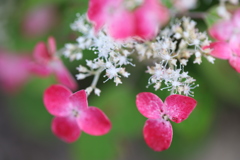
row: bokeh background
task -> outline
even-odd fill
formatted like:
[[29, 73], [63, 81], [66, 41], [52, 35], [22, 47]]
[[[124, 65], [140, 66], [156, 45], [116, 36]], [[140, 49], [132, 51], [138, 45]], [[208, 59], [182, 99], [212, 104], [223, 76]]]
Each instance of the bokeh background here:
[[[146, 91], [155, 93], [164, 100], [169, 92], [161, 91], [155, 92], [152, 87], [146, 88], [146, 86], [149, 75], [145, 73], [146, 67], [141, 64], [137, 64], [138, 68], [130, 66], [128, 69], [132, 74], [129, 79], [123, 79], [123, 84], [117, 87], [112, 82], [102, 83], [104, 78], [100, 79], [98, 86], [102, 91], [100, 98], [92, 94], [89, 98], [89, 105], [98, 107], [106, 113], [112, 122], [113, 129], [106, 135], [98, 137], [92, 136], [82, 133], [81, 137], [75, 143], [67, 144], [58, 139], [51, 133], [50, 124], [53, 117], [45, 109], [42, 99], [44, 90], [52, 84], [57, 83], [54, 77], [42, 78], [35, 76], [31, 76], [25, 84], [20, 87], [17, 91], [11, 92], [2, 88], [0, 91], [0, 160], [41, 160], [45, 159], [50, 160], [132, 160], [136, 159], [141, 160], [171, 160], [175, 159], [182, 160], [236, 160], [240, 159], [240, 137], [240, 75], [231, 68], [227, 61], [217, 60], [214, 65], [205, 61], [200, 65], [190, 65], [184, 70], [188, 70], [190, 75], [196, 79], [200, 87], [196, 88], [194, 98], [198, 101], [198, 105], [188, 119], [179, 124], [172, 123], [174, 131], [172, 145], [168, 150], [161, 152], [154, 152], [145, 144], [142, 134], [142, 129], [146, 119], [137, 110], [135, 104], [135, 97], [140, 92]], [[79, 36], [78, 33], [71, 31], [70, 24], [76, 19], [76, 13], [83, 13], [87, 11], [88, 0], [0, 0], [0, 46], [11, 53], [20, 54], [31, 54], [37, 42], [42, 41], [46, 41], [49, 35], [56, 37], [58, 50], [63, 48], [65, 43], [74, 42], [75, 38]], [[217, 3], [217, 1], [202, 0], [198, 2], [198, 6], [195, 11], [206, 11]], [[62, 57], [65, 64], [69, 69], [73, 75], [77, 73], [76, 67], [80, 64], [85, 64], [85, 60], [69, 62], [69, 60]], [[83, 81], [78, 81], [80, 89], [86, 88], [91, 84], [92, 76]], [[204, 21], [197, 19], [198, 27], [203, 31], [207, 29]], [[83, 58], [90, 58], [95, 55], [91, 53], [86, 53]], [[18, 73], [18, 67], [14, 72]]]

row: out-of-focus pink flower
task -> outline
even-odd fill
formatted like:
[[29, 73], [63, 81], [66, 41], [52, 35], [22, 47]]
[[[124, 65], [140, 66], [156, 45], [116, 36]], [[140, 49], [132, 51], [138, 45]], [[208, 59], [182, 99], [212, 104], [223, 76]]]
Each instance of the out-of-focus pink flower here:
[[125, 3], [128, 1], [120, 0], [89, 0], [89, 8], [87, 13], [89, 20], [94, 24], [96, 32], [105, 25], [107, 29], [111, 36], [117, 39], [125, 39], [131, 37], [136, 37], [144, 39], [150, 39], [157, 35], [158, 29], [162, 26], [166, 24], [169, 18], [169, 14], [167, 8], [162, 5], [158, 0], [144, 0], [139, 6], [135, 4], [129, 4], [137, 6], [132, 9], [128, 9], [132, 7], [127, 5], [130, 3]]
[[42, 76], [47, 76], [51, 74], [51, 73], [55, 74], [57, 79], [59, 82], [60, 83], [66, 86], [72, 90], [76, 90], [77, 88], [77, 84], [75, 80], [59, 58], [56, 53], [56, 45], [55, 40], [53, 37], [49, 37], [48, 42], [48, 46], [43, 42], [39, 42], [35, 47], [33, 54], [33, 56], [35, 60], [35, 62], [31, 64], [31, 71], [36, 74]]
[[9, 51], [0, 49], [0, 84], [3, 89], [9, 92], [13, 92], [19, 89], [28, 79], [30, 75], [29, 69], [30, 57], [29, 57], [25, 55], [14, 54], [9, 52]]
[[172, 126], [168, 119], [172, 120], [174, 122], [179, 123], [188, 118], [188, 117], [195, 107], [197, 103], [193, 98], [181, 95], [171, 95], [167, 97], [164, 103], [162, 101], [158, 96], [152, 93], [148, 92], [143, 92], [138, 94], [136, 100], [136, 104], [138, 109], [140, 113], [149, 119], [145, 123], [143, 131], [145, 141], [149, 147], [156, 151], [161, 151], [165, 150], [169, 148], [171, 144], [173, 135]]
[[[210, 54], [215, 57], [220, 59], [229, 60], [230, 65], [239, 73], [240, 73], [240, 38], [233, 36], [233, 40], [230, 40], [230, 43], [224, 42], [212, 42], [209, 46], [205, 46], [204, 49], [210, 48], [212, 50]], [[236, 38], [238, 39], [235, 39]]]
[[27, 11], [26, 15], [23, 20], [22, 24], [22, 28], [23, 34], [29, 37], [34, 37], [39, 36], [43, 34], [46, 34], [49, 30], [53, 28], [53, 27], [56, 23], [58, 19], [57, 12], [55, 7], [50, 5], [46, 5], [44, 6], [40, 6], [36, 8], [34, 8], [28, 12]]
[[111, 128], [111, 123], [105, 114], [99, 109], [95, 107], [88, 107], [87, 96], [85, 90], [81, 90], [75, 93], [73, 93], [65, 87], [61, 85], [52, 85], [45, 91], [44, 96], [44, 103], [49, 113], [55, 116], [52, 122], [52, 130], [55, 135], [64, 141], [70, 143], [76, 141], [79, 137], [81, 133], [81, 130], [91, 135], [99, 136], [108, 133]]
[[240, 33], [240, 10], [236, 10], [238, 11], [235, 11], [231, 18], [232, 19], [226, 20], [222, 20], [218, 22], [208, 29], [209, 33], [212, 37], [218, 41], [229, 41], [231, 38], [233, 36]]

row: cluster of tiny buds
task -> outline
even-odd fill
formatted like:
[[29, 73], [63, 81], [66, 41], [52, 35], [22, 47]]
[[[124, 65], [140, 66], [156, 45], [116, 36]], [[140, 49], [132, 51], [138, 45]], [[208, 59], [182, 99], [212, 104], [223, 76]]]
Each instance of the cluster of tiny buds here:
[[[194, 62], [199, 64], [203, 61], [201, 59], [203, 55], [208, 61], [212, 63], [214, 62], [214, 58], [209, 55], [210, 50], [203, 50], [202, 47], [210, 44], [206, 33], [199, 32], [196, 28], [196, 23], [188, 18], [185, 17], [180, 20], [177, 20], [168, 27], [162, 30], [154, 40], [148, 41], [139, 41], [134, 39], [123, 41], [119, 41], [115, 40], [108, 35], [104, 29], [104, 28], [97, 33], [93, 34], [93, 28], [87, 21], [85, 15], [77, 15], [77, 20], [70, 26], [74, 30], [80, 32], [81, 36], [77, 40], [77, 44], [66, 44], [64, 50], [63, 54], [71, 60], [78, 60], [83, 58], [83, 54], [82, 51], [87, 49], [92, 51], [97, 56], [92, 60], [86, 60], [86, 66], [81, 65], [76, 69], [80, 72], [75, 76], [79, 81], [89, 76], [94, 76], [91, 86], [86, 89], [86, 91], [89, 95], [93, 90], [96, 95], [100, 95], [101, 90], [95, 87], [97, 83], [100, 75], [105, 72], [104, 77], [108, 78], [104, 82], [113, 79], [114, 83], [117, 85], [122, 83], [121, 78], [124, 77], [129, 77], [130, 73], [126, 71], [125, 66], [131, 64], [129, 65], [136, 66], [132, 63], [133, 59], [136, 55], [140, 61], [147, 61], [152, 63], [157, 62], [153, 67], [148, 66], [147, 74], [148, 73], [152, 75], [149, 79], [148, 86], [154, 84], [154, 89], [167, 89], [172, 92], [170, 94], [176, 93], [193, 96], [193, 92], [191, 90], [198, 86], [194, 84], [195, 79], [189, 76], [188, 73], [183, 71], [183, 66], [186, 66], [190, 57], [195, 54]], [[161, 88], [161, 84], [163, 81], [166, 86], [167, 87]]]

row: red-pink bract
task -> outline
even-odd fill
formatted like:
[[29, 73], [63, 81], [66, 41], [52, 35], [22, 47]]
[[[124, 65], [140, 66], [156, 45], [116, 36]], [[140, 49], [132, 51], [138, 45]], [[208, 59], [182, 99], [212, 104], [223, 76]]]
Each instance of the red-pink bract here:
[[162, 151], [167, 149], [170, 147], [172, 140], [173, 133], [172, 128], [172, 126], [170, 122], [162, 119], [148, 119], [145, 123], [143, 131], [144, 139], [148, 146], [154, 150], [155, 151]]
[[161, 117], [161, 112], [163, 112], [163, 105], [164, 105], [161, 99], [156, 95], [152, 93], [146, 92], [142, 92], [137, 95], [136, 101], [137, 107], [140, 113], [144, 115], [144, 116], [148, 118], [152, 118], [156, 119]]
[[85, 132], [91, 135], [93, 135], [97, 136], [102, 135], [108, 133], [111, 125], [110, 122], [105, 114], [99, 109], [95, 107], [89, 107], [89, 108], [84, 110], [81, 114], [79, 120], [78, 118], [78, 123], [81, 129]]
[[197, 103], [196, 100], [190, 97], [185, 96], [181, 95], [178, 95], [174, 94], [176, 95], [171, 95], [166, 98], [164, 103], [165, 103], [166, 110], [165, 108], [166, 115], [168, 115], [169, 119], [173, 121], [174, 122], [179, 123], [188, 118], [188, 117], [193, 110], [196, 106]]
[[35, 57], [35, 63], [34, 61], [31, 65], [31, 71], [36, 74], [40, 76], [48, 76], [52, 73], [55, 74], [56, 78], [57, 78], [58, 82], [66, 86], [72, 90], [76, 90], [77, 88], [77, 84], [75, 80], [71, 74], [64, 65], [60, 59], [56, 54], [56, 43], [54, 38], [53, 37], [49, 37], [48, 42], [48, 46], [46, 46], [46, 44], [42, 42], [40, 42], [36, 45], [33, 54], [34, 59]]
[[59, 138], [68, 143], [71, 143], [77, 140], [79, 137], [81, 133], [81, 131], [75, 119], [66, 117], [55, 117], [52, 121], [52, 123], [51, 128], [53, 133]]
[[73, 142], [77, 140], [80, 136], [81, 130], [89, 134], [97, 136], [102, 135], [108, 133], [111, 128], [111, 123], [107, 116], [99, 109], [95, 107], [88, 107], [87, 96], [85, 90], [81, 90], [77, 92], [73, 93], [67, 88], [61, 85], [52, 85], [45, 91], [43, 101], [44, 99], [44, 104], [49, 113], [56, 116], [52, 123], [52, 130], [55, 135], [64, 141], [69, 142]]
[[172, 140], [172, 127], [168, 119], [172, 120], [174, 122], [179, 123], [186, 119], [190, 114], [196, 106], [197, 102], [193, 98], [181, 95], [171, 95], [167, 97], [164, 103], [162, 101], [159, 97], [152, 93], [148, 92], [143, 92], [138, 94], [136, 100], [136, 104], [138, 109], [145, 117], [150, 118], [146, 122], [143, 130], [144, 138], [149, 147], [156, 151], [161, 151], [165, 150], [169, 148]]

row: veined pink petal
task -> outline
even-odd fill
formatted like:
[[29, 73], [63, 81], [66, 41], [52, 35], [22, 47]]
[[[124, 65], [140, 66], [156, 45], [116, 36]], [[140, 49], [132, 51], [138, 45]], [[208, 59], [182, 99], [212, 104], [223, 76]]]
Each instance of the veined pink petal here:
[[53, 72], [54, 72], [59, 83], [63, 84], [64, 85], [73, 91], [77, 90], [78, 86], [76, 81], [71, 74], [60, 60], [55, 60], [52, 64]]
[[136, 20], [135, 24], [136, 28], [136, 33], [135, 31], [136, 36], [140, 37], [144, 39], [150, 39], [154, 37], [157, 33], [159, 29], [159, 27], [165, 25], [169, 19], [169, 14], [167, 8], [166, 8], [160, 4], [158, 0], [145, 0], [143, 4], [138, 8], [136, 10], [134, 13], [135, 18]]
[[239, 34], [235, 33], [237, 34], [232, 35], [229, 41], [229, 45], [232, 50], [233, 54], [240, 56], [240, 34], [238, 33]]
[[53, 133], [59, 138], [66, 142], [70, 143], [76, 141], [80, 136], [81, 132], [79, 127], [75, 119], [74, 118], [62, 117], [55, 117], [52, 122], [52, 124], [51, 128]]
[[83, 110], [80, 114], [79, 118], [77, 120], [79, 125], [81, 129], [82, 130], [87, 133], [91, 135], [93, 135], [97, 136], [102, 135], [108, 133], [111, 128], [111, 123], [107, 116], [99, 109], [95, 107], [90, 107], [87, 109]]
[[150, 118], [157, 119], [161, 117], [161, 115], [160, 114], [164, 112], [163, 109], [163, 105], [164, 105], [161, 99], [156, 95], [152, 93], [148, 92], [142, 92], [137, 95], [136, 102], [137, 107], [140, 113], [144, 115], [145, 117]]
[[47, 47], [44, 42], [39, 42], [35, 47], [33, 53], [33, 55], [37, 62], [44, 64], [46, 64], [51, 60], [51, 56], [47, 48]]
[[85, 90], [81, 90], [71, 95], [69, 98], [71, 102], [72, 106], [73, 106], [79, 109], [79, 110], [83, 110], [88, 108], [88, 104], [86, 91]]
[[49, 37], [48, 39], [48, 43], [49, 55], [50, 53], [53, 57], [54, 54], [56, 54], [56, 42], [54, 38], [55, 37]]
[[143, 131], [145, 141], [149, 147], [153, 149], [155, 151], [162, 151], [167, 149], [170, 147], [172, 140], [173, 132], [171, 123], [162, 119], [148, 119], [145, 123]]
[[238, 10], [234, 12], [233, 17], [232, 19], [233, 23], [234, 26], [239, 29], [240, 27], [240, 9], [238, 9]]
[[115, 38], [116, 39], [124, 39], [129, 37], [134, 36], [135, 30], [135, 22], [134, 15], [128, 11], [123, 9], [117, 9], [119, 10], [115, 12], [114, 15], [113, 14], [110, 20], [109, 18], [108, 25], [108, 30], [111, 36]]
[[231, 21], [230, 20], [228, 21], [222, 21], [215, 24], [208, 30], [210, 35], [215, 39], [219, 41], [227, 41], [230, 37], [233, 31], [233, 27], [234, 27]]
[[232, 56], [229, 60], [230, 65], [239, 73], [240, 73], [240, 57], [238, 56]]
[[53, 85], [51, 86], [45, 90], [43, 100], [44, 100], [44, 104], [49, 113], [55, 116], [66, 116], [69, 114], [69, 110], [71, 106], [70, 106], [71, 104], [69, 100], [69, 98], [72, 94], [72, 92], [68, 89], [65, 87], [61, 85]]
[[208, 48], [212, 49], [211, 53], [210, 54], [215, 57], [221, 59], [229, 59], [231, 57], [232, 53], [232, 51], [228, 43], [224, 42], [213, 42], [208, 46], [204, 47], [204, 49]]
[[167, 105], [165, 105], [166, 109], [166, 113], [169, 118], [170, 119], [175, 122], [178, 123], [179, 123], [186, 119], [190, 114], [196, 106], [197, 104], [196, 100], [190, 97], [185, 96], [181, 95], [171, 95], [167, 97], [164, 103]]

